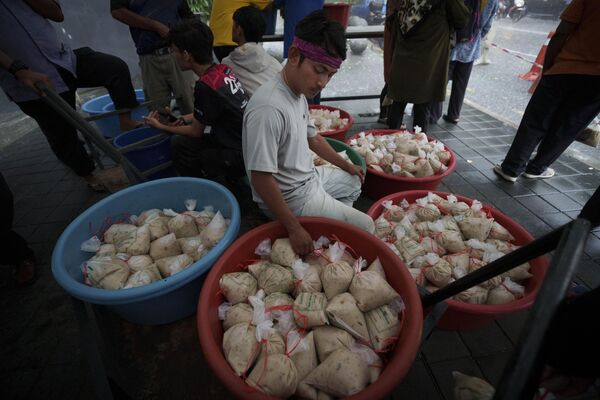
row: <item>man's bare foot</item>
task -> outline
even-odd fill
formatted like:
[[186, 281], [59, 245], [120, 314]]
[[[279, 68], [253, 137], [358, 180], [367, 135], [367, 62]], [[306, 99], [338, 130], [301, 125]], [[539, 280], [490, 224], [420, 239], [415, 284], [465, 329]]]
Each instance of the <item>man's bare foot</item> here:
[[108, 190], [104, 184], [102, 183], [100, 179], [93, 174], [84, 177], [84, 178], [90, 188], [91, 189], [96, 192], [101, 193], [107, 192]]
[[121, 118], [120, 121], [120, 128], [122, 132], [124, 132], [141, 127], [142, 125], [143, 127], [143, 122], [141, 121], [137, 121], [133, 120], [130, 118], [124, 118], [126, 119]]

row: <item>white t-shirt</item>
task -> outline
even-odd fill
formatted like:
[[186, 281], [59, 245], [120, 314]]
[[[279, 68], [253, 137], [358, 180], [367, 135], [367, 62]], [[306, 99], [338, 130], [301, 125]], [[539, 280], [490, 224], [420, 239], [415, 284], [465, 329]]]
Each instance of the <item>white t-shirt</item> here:
[[[316, 128], [310, 123], [308, 105], [305, 97], [295, 95], [282, 79], [281, 74], [277, 74], [273, 79], [260, 87], [251, 98], [244, 113], [242, 137], [242, 143], [245, 166], [248, 175], [251, 180], [251, 171], [270, 172], [277, 183], [288, 206], [295, 215], [299, 215], [308, 198], [318, 189], [318, 179], [307, 140], [317, 134]], [[270, 211], [252, 186], [253, 199], [263, 211]]]

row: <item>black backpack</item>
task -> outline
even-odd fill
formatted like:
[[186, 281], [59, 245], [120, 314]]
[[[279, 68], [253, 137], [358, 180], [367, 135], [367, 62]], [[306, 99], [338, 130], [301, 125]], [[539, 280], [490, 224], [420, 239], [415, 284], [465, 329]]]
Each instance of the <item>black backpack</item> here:
[[467, 24], [461, 29], [456, 32], [456, 37], [457, 43], [464, 42], [469, 42], [473, 40], [477, 34], [480, 29], [480, 21], [481, 17], [480, 8], [480, 0], [463, 0], [466, 6], [471, 10], [470, 17]]

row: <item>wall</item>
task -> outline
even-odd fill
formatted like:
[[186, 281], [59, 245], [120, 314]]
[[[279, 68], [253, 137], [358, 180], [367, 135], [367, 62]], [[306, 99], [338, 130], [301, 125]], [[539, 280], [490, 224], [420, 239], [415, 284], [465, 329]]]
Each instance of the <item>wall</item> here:
[[135, 52], [135, 48], [127, 26], [112, 18], [110, 11], [110, 0], [60, 0], [65, 18], [64, 22], [55, 25], [64, 42], [73, 48], [87, 46], [99, 51], [115, 55], [126, 61], [134, 78], [139, 74], [138, 58]]

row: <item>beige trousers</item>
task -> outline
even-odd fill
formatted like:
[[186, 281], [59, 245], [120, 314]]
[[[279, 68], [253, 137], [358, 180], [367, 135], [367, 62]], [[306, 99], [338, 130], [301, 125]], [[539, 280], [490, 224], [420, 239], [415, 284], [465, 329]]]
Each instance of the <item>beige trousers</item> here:
[[[147, 54], [139, 56], [139, 63], [141, 71], [144, 88], [145, 99], [150, 100], [173, 96], [177, 97], [177, 103], [183, 115], [192, 113], [194, 108], [193, 105], [193, 89], [195, 82], [193, 71], [182, 71], [170, 54], [160, 55]], [[156, 103], [152, 108], [163, 108], [169, 106], [170, 102], [167, 100]]]

